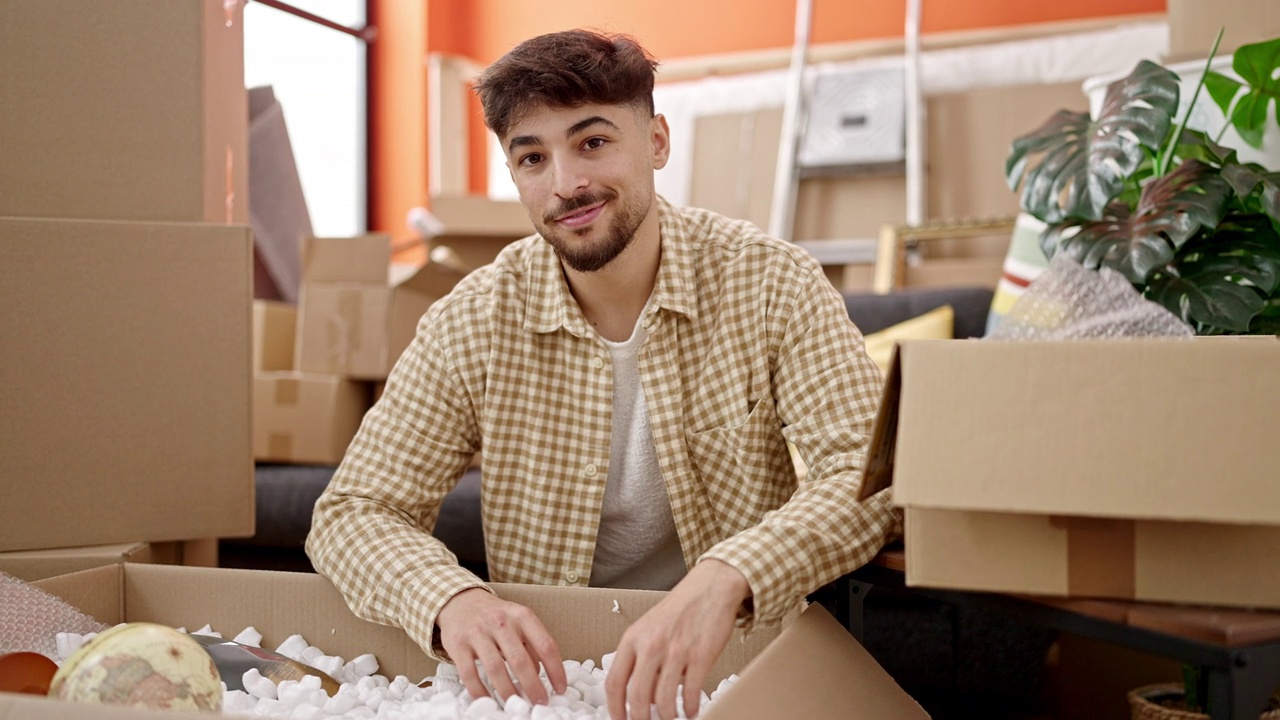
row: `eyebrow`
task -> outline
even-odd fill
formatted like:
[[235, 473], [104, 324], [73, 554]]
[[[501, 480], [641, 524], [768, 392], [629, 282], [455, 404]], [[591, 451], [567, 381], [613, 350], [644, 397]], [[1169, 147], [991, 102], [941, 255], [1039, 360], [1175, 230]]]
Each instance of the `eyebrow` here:
[[[565, 137], [569, 138], [586, 129], [596, 125], [604, 125], [616, 131], [621, 131], [620, 127], [605, 117], [596, 115], [586, 118], [570, 126], [565, 133]], [[517, 147], [542, 144], [540, 138], [534, 135], [524, 135], [511, 138], [508, 145], [508, 152], [513, 154]]]

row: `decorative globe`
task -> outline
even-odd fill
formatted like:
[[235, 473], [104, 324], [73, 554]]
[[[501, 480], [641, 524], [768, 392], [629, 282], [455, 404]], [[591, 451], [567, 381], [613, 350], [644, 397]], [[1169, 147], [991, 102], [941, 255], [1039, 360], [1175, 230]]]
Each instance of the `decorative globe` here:
[[192, 638], [170, 627], [149, 623], [128, 623], [103, 631], [67, 659], [55, 675], [49, 689], [49, 696], [65, 701], [128, 706], [167, 710], [220, 711], [223, 694], [219, 672], [207, 652]]

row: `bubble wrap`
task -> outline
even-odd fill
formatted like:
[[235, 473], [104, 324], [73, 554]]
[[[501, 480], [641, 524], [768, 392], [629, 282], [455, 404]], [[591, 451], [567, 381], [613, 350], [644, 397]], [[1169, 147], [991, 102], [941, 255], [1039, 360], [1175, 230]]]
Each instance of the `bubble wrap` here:
[[0, 653], [25, 651], [41, 653], [51, 658], [57, 657], [55, 636], [57, 632], [71, 632], [83, 634], [105, 630], [108, 626], [98, 622], [59, 598], [4, 572], [0, 572]]
[[1056, 253], [1046, 271], [1030, 284], [1025, 292], [986, 338], [993, 340], [1055, 340], [1155, 336], [1192, 338], [1195, 330], [1165, 308], [1142, 297], [1123, 275], [1106, 267], [1096, 271], [1087, 269], [1062, 253]]

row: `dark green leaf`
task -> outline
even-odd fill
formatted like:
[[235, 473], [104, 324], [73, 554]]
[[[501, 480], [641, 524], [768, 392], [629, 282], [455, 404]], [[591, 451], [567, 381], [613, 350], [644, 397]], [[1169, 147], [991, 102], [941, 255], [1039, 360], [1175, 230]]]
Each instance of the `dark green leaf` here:
[[1264, 307], [1264, 300], [1255, 289], [1223, 278], [1216, 274], [1196, 275], [1179, 277], [1163, 273], [1153, 279], [1146, 293], [1149, 298], [1165, 307], [1185, 321], [1196, 326], [1201, 334], [1214, 334], [1214, 330], [1219, 332], [1240, 333], [1248, 331], [1251, 321]]
[[1110, 204], [1103, 219], [1092, 221], [1071, 219], [1050, 225], [1041, 238], [1047, 254], [1059, 249], [1088, 268], [1112, 267], [1138, 286], [1146, 283], [1153, 272], [1172, 261], [1175, 251], [1202, 228], [1212, 231], [1223, 216], [1232, 189], [1214, 168], [1191, 159], [1174, 171], [1145, 185], [1134, 213], [1121, 203]]
[[1249, 330], [1250, 334], [1259, 334], [1280, 335], [1280, 298], [1271, 298], [1266, 304], [1262, 310], [1251, 322]]
[[[1158, 151], [1171, 126], [1178, 104], [1179, 82], [1176, 74], [1144, 59], [1127, 78], [1109, 84], [1097, 120], [1091, 120], [1087, 114], [1059, 111], [1038, 129], [1014, 140], [1006, 165], [1006, 179], [1013, 190], [1022, 184], [1021, 205], [1024, 210], [1048, 223], [1059, 222], [1069, 217], [1099, 219], [1105, 207], [1122, 189], [1126, 180], [1150, 154]], [[1039, 161], [1031, 164], [1034, 155]]]
[[1202, 131], [1184, 128], [1178, 143], [1175, 148], [1178, 157], [1184, 160], [1196, 159], [1211, 165], [1222, 167], [1232, 164], [1239, 164], [1235, 149], [1219, 144]]
[[1261, 197], [1263, 207], [1266, 213], [1275, 221], [1280, 221], [1280, 173], [1271, 173], [1263, 177], [1263, 189]]
[[1280, 235], [1264, 215], [1249, 215], [1227, 216], [1213, 234], [1202, 234], [1186, 244], [1176, 260], [1180, 274], [1216, 273], [1252, 283], [1266, 296], [1273, 294], [1280, 285]]
[[1243, 198], [1249, 197], [1257, 186], [1263, 181], [1263, 173], [1244, 165], [1239, 164], [1227, 165], [1222, 170], [1222, 177], [1229, 183], [1236, 194]]

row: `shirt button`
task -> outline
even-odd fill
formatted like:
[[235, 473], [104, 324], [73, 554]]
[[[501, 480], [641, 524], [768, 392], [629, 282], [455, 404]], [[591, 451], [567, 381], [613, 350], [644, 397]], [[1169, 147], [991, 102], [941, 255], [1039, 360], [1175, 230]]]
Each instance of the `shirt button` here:
[[588, 477], [593, 477], [598, 473], [598, 468], [593, 464], [587, 464], [584, 469], [584, 474]]
[[577, 583], [579, 579], [579, 574], [575, 571], [570, 571], [566, 572], [565, 578], [569, 584], [573, 584]]
[[592, 366], [596, 369], [602, 369], [604, 366], [604, 362], [602, 358], [597, 356], [593, 358], [591, 362]]

